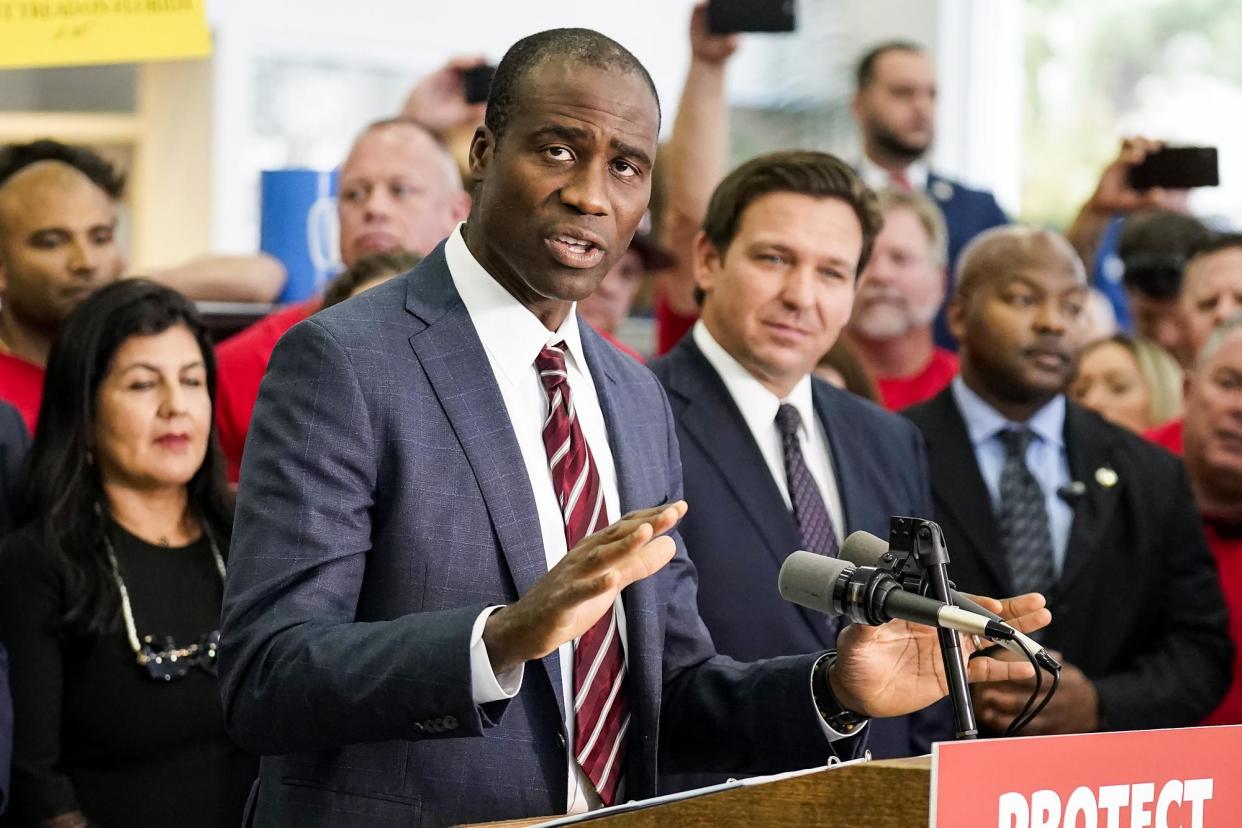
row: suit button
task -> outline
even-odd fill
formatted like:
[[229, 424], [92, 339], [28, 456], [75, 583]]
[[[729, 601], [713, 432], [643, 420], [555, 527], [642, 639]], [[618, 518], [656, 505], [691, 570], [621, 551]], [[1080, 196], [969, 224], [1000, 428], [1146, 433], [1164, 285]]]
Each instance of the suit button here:
[[452, 730], [457, 728], [458, 722], [454, 716], [449, 715], [443, 718], [443, 723], [446, 730]]
[[564, 733], [558, 732], [557, 736], [557, 740], [558, 744], [561, 749], [565, 749], [567, 744], [566, 739]]

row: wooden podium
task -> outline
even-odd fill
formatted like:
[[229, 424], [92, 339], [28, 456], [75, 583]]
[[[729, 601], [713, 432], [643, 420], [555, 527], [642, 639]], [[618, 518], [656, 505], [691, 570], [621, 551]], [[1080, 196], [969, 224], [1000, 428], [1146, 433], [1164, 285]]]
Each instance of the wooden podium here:
[[[722, 791], [630, 812], [600, 817], [585, 823], [593, 828], [654, 828], [672, 825], [681, 828], [715, 828], [719, 826], [745, 826], [749, 828], [772, 826], [816, 826], [823, 828], [927, 828], [929, 810], [930, 756], [912, 759], [870, 761]], [[555, 818], [554, 817], [487, 823], [486, 828], [526, 828]]]

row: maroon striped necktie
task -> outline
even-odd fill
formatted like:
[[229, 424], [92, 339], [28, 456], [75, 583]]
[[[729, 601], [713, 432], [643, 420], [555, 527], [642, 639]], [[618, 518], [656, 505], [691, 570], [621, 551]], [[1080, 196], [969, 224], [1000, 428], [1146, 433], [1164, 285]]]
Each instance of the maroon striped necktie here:
[[[575, 643], [573, 664], [574, 746], [576, 761], [593, 784], [604, 806], [613, 804], [624, 770], [626, 755], [626, 733], [630, 720], [626, 671], [614, 605]], [[609, 525], [600, 478], [576, 416], [566, 372], [564, 341], [543, 349], [534, 362], [549, 400], [549, 413], [542, 430], [554, 486], [565, 522], [567, 549], [572, 549], [581, 539]]]

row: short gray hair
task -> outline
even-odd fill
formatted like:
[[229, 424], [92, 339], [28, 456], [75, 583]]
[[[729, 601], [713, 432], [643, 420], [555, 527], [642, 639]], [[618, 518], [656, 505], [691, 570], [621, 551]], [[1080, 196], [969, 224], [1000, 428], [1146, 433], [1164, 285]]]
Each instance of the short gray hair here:
[[893, 210], [905, 209], [914, 214], [928, 238], [932, 261], [938, 267], [942, 268], [946, 266], [948, 257], [948, 233], [943, 213], [937, 204], [927, 196], [915, 190], [882, 189], [876, 192], [881, 212], [885, 214]]

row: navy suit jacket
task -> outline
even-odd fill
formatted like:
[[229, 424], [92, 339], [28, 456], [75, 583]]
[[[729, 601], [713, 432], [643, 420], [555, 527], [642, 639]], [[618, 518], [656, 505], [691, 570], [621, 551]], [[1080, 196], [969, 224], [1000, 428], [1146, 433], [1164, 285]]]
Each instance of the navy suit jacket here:
[[[699, 610], [720, 652], [742, 661], [811, 652], [836, 646], [823, 615], [783, 600], [775, 586], [782, 562], [801, 545], [796, 523], [748, 426], [722, 379], [690, 336], [686, 336], [669, 354], [650, 365], [665, 388], [677, 427], [688, 512], [679, 529], [699, 576]], [[863, 399], [812, 377], [813, 403], [827, 436], [844, 513], [843, 535], [862, 529], [887, 540], [891, 515], [931, 516], [932, 505], [921, 435], [907, 421]], [[906, 756], [929, 751], [933, 738], [952, 738], [953, 721], [946, 707], [937, 705], [916, 716], [872, 721], [867, 745], [877, 757]]]
[[[532, 489], [500, 392], [477, 334], [450, 277], [441, 246], [409, 273], [308, 319], [284, 336], [273, 355], [258, 401], [244, 458], [223, 610], [220, 674], [226, 721], [240, 744], [265, 756], [250, 811], [257, 826], [433, 826], [559, 813], [565, 808], [567, 775], [559, 662], [556, 653], [527, 666], [522, 689], [512, 701], [476, 706], [472, 699], [468, 640], [476, 617], [488, 605], [513, 603], [546, 573], [546, 562]], [[626, 778], [627, 798], [655, 795], [657, 767], [764, 772], [823, 763], [829, 752], [809, 693], [813, 655], [743, 665], [717, 654], [697, 611], [695, 571], [675, 533], [679, 553], [667, 567], [624, 591], [632, 716]], [[581, 324], [582, 340], [608, 429], [624, 512], [681, 498], [681, 465], [668, 404], [653, 375]], [[855, 739], [835, 745], [841, 753], [858, 748]]]
[[[1009, 223], [1009, 220], [991, 192], [971, 189], [957, 182], [931, 172], [928, 178], [926, 193], [940, 208], [944, 216], [948, 231], [947, 296], [952, 296], [955, 285], [955, 269], [960, 253], [967, 243], [984, 230]], [[937, 345], [956, 351], [958, 346], [948, 329], [943, 305], [934, 323], [934, 334]]]
[[[1195, 725], [1215, 708], [1230, 685], [1232, 658], [1225, 605], [1214, 561], [1208, 549], [1185, 471], [1180, 459], [1069, 401], [1063, 431], [1071, 474], [1086, 490], [1076, 501], [1063, 571], [1048, 596], [1053, 622], [1040, 634], [1043, 645], [1058, 650], [1095, 682], [1106, 729], [1126, 730]], [[927, 446], [936, 512], [952, 557], [951, 574], [961, 590], [989, 595], [1013, 593], [998, 526], [966, 426], [950, 388], [930, 401], [903, 412], [922, 430]]]

